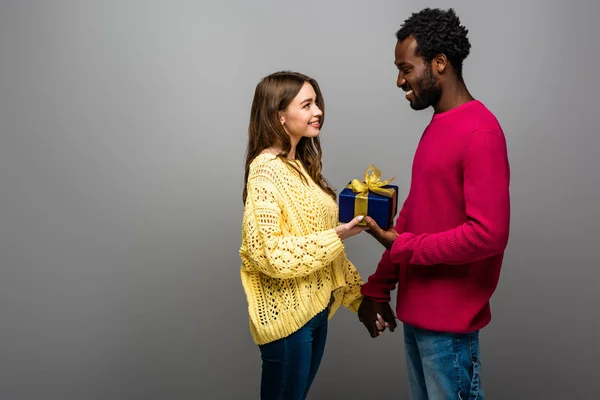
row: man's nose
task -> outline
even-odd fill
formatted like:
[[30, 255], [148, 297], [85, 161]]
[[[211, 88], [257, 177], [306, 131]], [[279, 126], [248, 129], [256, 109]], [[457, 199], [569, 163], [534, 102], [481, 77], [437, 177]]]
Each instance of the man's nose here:
[[406, 83], [406, 81], [400, 74], [397, 79], [397, 87], [402, 88]]

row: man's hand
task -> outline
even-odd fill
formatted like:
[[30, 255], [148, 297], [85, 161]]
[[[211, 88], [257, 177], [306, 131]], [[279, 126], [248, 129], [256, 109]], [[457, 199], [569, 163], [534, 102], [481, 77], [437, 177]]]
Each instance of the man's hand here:
[[368, 233], [381, 243], [386, 249], [390, 250], [392, 245], [396, 238], [399, 236], [392, 223], [388, 229], [389, 230], [383, 230], [372, 218], [367, 216], [364, 220], [367, 226], [366, 232]]
[[395, 316], [388, 302], [380, 303], [364, 297], [359, 307], [358, 312], [359, 321], [362, 322], [369, 332], [372, 338], [380, 336], [387, 326], [392, 333], [397, 325], [395, 320]]

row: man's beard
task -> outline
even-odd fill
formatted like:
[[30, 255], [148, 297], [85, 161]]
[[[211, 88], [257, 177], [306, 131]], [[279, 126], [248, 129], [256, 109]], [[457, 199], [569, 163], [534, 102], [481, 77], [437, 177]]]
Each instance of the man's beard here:
[[422, 110], [435, 105], [441, 100], [442, 90], [439, 83], [439, 79], [437, 79], [433, 73], [431, 66], [429, 66], [426, 70], [423, 77], [420, 78], [417, 82], [417, 86], [418, 90], [415, 96], [414, 101], [410, 103], [411, 108], [415, 110]]

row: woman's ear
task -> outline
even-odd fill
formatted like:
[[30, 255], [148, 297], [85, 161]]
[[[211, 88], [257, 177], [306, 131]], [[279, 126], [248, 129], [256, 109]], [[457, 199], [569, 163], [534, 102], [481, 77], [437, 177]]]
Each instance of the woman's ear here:
[[285, 123], [285, 118], [282, 112], [279, 112], [278, 114], [280, 123], [282, 124], [280, 125], [284, 125]]

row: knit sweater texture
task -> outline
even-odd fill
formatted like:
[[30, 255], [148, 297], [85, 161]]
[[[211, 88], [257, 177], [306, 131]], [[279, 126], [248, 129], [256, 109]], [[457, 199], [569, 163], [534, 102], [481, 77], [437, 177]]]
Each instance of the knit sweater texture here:
[[307, 179], [306, 184], [296, 172], [275, 155], [263, 153], [251, 162], [247, 184], [247, 193], [242, 224], [242, 241], [239, 253], [242, 261], [241, 270], [241, 280], [248, 306], [250, 331], [255, 344], [264, 344], [286, 337], [299, 329], [331, 303], [329, 318], [333, 316], [341, 304], [355, 313], [362, 299], [360, 292], [362, 281], [357, 269], [347, 258], [343, 244], [334, 229], [339, 224], [338, 207], [335, 201], [312, 180], [300, 161], [293, 161]]

